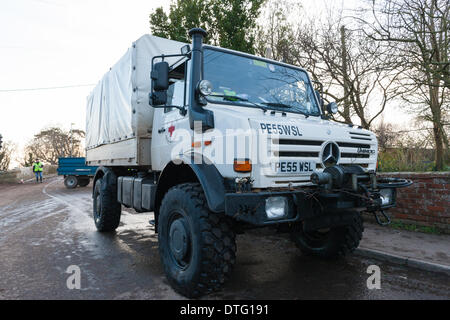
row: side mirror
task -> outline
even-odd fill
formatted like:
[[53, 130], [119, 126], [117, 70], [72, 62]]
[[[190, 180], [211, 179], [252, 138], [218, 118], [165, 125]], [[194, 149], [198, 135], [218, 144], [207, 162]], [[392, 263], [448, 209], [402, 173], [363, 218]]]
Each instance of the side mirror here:
[[169, 87], [169, 64], [166, 62], [159, 62], [155, 64], [154, 63], [153, 69], [151, 73], [151, 78], [153, 82], [153, 90], [156, 91], [167, 91]]
[[152, 86], [152, 91], [150, 94], [150, 103], [153, 107], [158, 106], [166, 105], [167, 101], [167, 91], [169, 87], [169, 64], [166, 62], [159, 62], [154, 64], [151, 72]]
[[330, 114], [337, 114], [338, 112], [338, 106], [336, 102], [331, 102], [331, 103], [327, 105], [327, 112]]
[[150, 101], [152, 106], [165, 106], [167, 103], [167, 91], [154, 91], [150, 96]]

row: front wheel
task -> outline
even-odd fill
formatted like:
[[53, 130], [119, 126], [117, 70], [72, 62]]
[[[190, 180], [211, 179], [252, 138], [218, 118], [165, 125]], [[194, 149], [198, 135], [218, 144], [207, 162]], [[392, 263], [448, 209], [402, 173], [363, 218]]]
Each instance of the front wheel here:
[[230, 220], [223, 214], [214, 213], [209, 210], [202, 187], [198, 184], [193, 183], [180, 185], [170, 189], [163, 199], [158, 220], [158, 233], [160, 257], [169, 282], [176, 291], [189, 298], [195, 298], [218, 290], [224, 283], [231, 273], [235, 260], [236, 247], [235, 242], [235, 234], [232, 228]]
[[363, 220], [361, 216], [358, 212], [347, 212], [351, 217], [350, 224], [323, 230], [305, 231], [301, 224], [295, 228], [291, 235], [294, 242], [304, 254], [316, 256], [322, 258], [338, 258], [353, 252], [358, 247], [361, 240], [364, 229], [363, 224]]

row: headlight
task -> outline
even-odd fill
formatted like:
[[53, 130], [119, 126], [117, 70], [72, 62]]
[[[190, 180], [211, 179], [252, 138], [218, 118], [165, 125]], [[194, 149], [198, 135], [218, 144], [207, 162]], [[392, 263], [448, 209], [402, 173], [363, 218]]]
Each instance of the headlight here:
[[337, 114], [338, 112], [338, 105], [334, 102], [333, 102], [327, 105], [327, 111], [331, 114]]
[[201, 80], [198, 85], [198, 89], [201, 95], [203, 96], [207, 96], [211, 95], [213, 90], [213, 86], [211, 82], [207, 80]]
[[280, 219], [286, 216], [288, 212], [288, 203], [287, 198], [283, 197], [272, 197], [266, 199], [266, 212], [268, 219], [272, 220], [279, 219]]
[[380, 192], [380, 197], [382, 201], [381, 206], [391, 205], [393, 202], [393, 189], [381, 189]]

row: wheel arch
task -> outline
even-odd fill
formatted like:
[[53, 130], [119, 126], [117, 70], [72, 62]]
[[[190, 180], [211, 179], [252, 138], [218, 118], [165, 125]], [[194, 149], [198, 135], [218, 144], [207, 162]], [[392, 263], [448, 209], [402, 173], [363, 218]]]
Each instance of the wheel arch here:
[[213, 212], [218, 213], [223, 212], [225, 207], [224, 205], [225, 193], [224, 180], [223, 178], [214, 165], [208, 165], [204, 163], [198, 163], [192, 159], [185, 157], [180, 163], [170, 162], [164, 169], [160, 175], [158, 181], [158, 185], [155, 197], [155, 220], [158, 221], [159, 209], [165, 194], [173, 187], [180, 184], [192, 182], [197, 183], [201, 185], [207, 201], [208, 207]]
[[105, 177], [112, 183], [114, 179], [117, 179], [117, 175], [115, 173], [111, 168], [105, 167], [98, 167], [94, 176], [93, 181], [92, 197], [94, 198], [94, 195], [95, 185], [97, 181], [98, 180], [104, 177]]

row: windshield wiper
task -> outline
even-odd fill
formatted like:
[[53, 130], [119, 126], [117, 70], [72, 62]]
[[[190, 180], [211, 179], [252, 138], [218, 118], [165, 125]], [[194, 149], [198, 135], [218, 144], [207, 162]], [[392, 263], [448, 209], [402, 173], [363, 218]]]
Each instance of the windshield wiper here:
[[242, 97], [229, 95], [221, 95], [213, 94], [215, 95], [210, 95], [210, 97], [215, 97], [222, 98], [227, 101], [234, 101], [236, 100], [246, 102], [251, 102], [247, 99]]
[[[293, 107], [293, 106], [281, 103], [271, 102], [264, 103], [266, 102], [260, 104], [266, 105], [270, 107], [281, 108], [285, 108], [292, 109]], [[295, 113], [299, 113], [303, 115], [307, 118], [308, 118], [312, 115], [308, 113], [297, 109], [296, 108]], [[275, 110], [280, 110], [278, 109], [277, 109]]]
[[288, 109], [293, 108], [291, 107], [293, 106], [282, 103], [270, 102], [269, 102], [262, 102], [261, 104], [271, 107], [290, 108]]
[[246, 102], [261, 109], [265, 112], [267, 112], [269, 109], [260, 104], [255, 103], [250, 101], [246, 98], [241, 97], [237, 96], [225, 95], [211, 95], [208, 97], [213, 97], [222, 98], [226, 101], [234, 102], [232, 101]]

